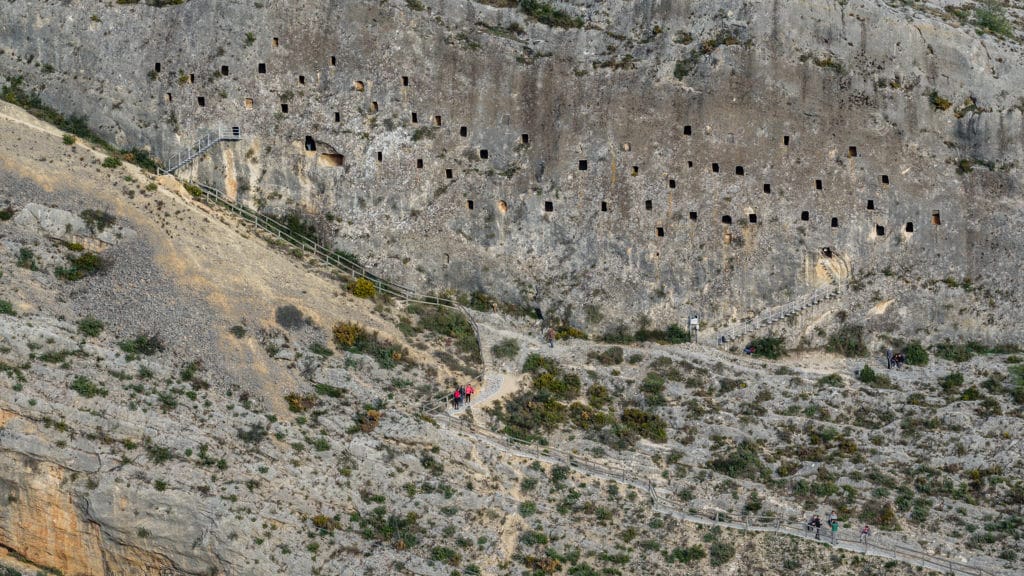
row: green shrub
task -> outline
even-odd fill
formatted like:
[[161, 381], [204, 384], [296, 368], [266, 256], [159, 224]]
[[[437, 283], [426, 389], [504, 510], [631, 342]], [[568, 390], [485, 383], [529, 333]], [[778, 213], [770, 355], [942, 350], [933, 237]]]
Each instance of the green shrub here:
[[15, 211], [13, 207], [8, 205], [0, 209], [0, 221], [7, 221], [11, 219], [14, 215]]
[[461, 562], [462, 558], [461, 554], [447, 547], [436, 546], [431, 549], [431, 559], [440, 562], [453, 566], [458, 566]]
[[708, 467], [718, 472], [733, 478], [743, 478], [758, 481], [770, 479], [770, 471], [763, 462], [760, 456], [758, 447], [750, 441], [743, 441], [725, 455], [708, 461]]
[[76, 141], [76, 137], [74, 135], [68, 134], [64, 134], [63, 137], [63, 143], [66, 145], [74, 145]]
[[666, 423], [658, 416], [642, 410], [634, 408], [626, 408], [621, 415], [620, 420], [623, 426], [627, 429], [649, 440], [659, 443], [667, 442]]
[[586, 393], [589, 405], [595, 409], [599, 410], [611, 403], [611, 394], [608, 388], [600, 384], [594, 384], [589, 387]]
[[769, 337], [763, 337], [752, 340], [747, 346], [752, 350], [751, 354], [756, 357], [760, 357], [772, 359], [777, 359], [785, 355], [784, 342], [783, 338]]
[[54, 271], [55, 276], [70, 281], [76, 281], [101, 272], [105, 266], [104, 260], [97, 254], [89, 252], [85, 252], [78, 256], [68, 256], [68, 260], [70, 264], [70, 268], [57, 267]]
[[531, 501], [525, 501], [519, 504], [519, 511], [520, 515], [524, 517], [528, 517], [534, 515], [537, 511], [537, 507], [535, 503]]
[[871, 384], [876, 382], [878, 377], [875, 371], [869, 366], [865, 364], [862, 369], [858, 372], [857, 377], [858, 380], [864, 383]]
[[717, 567], [725, 564], [735, 556], [735, 547], [731, 544], [715, 540], [710, 544], [708, 552], [709, 562], [712, 567]]
[[104, 323], [91, 315], [88, 315], [79, 321], [77, 325], [79, 332], [85, 336], [94, 337], [98, 336], [104, 328]]
[[[357, 525], [359, 534], [365, 539], [386, 542], [392, 544], [397, 550], [403, 550], [415, 546], [419, 541], [419, 535], [424, 530], [418, 523], [419, 516], [414, 512], [409, 512], [403, 516], [395, 515], [388, 515], [387, 510], [384, 506], [378, 506], [366, 515], [356, 511], [350, 515], [349, 520]], [[446, 552], [441, 552], [438, 556], [446, 556]]]
[[863, 326], [857, 325], [844, 325], [831, 335], [826, 346], [827, 351], [849, 357], [862, 357], [868, 354], [867, 348], [863, 341]]
[[542, 356], [536, 353], [532, 353], [528, 355], [523, 364], [522, 371], [527, 373], [536, 374], [544, 371], [554, 373], [562, 371], [556, 360]]
[[624, 356], [624, 352], [622, 348], [618, 346], [611, 346], [599, 352], [592, 351], [587, 354], [589, 358], [603, 365], [613, 365], [620, 364], [623, 360]]
[[953, 104], [947, 99], [939, 95], [934, 89], [929, 96], [929, 100], [933, 107], [937, 110], [944, 111], [949, 109]]
[[492, 353], [496, 358], [509, 359], [513, 359], [519, 354], [520, 348], [518, 340], [511, 338], [506, 338], [493, 345], [491, 349]]
[[122, 351], [128, 354], [139, 354], [149, 356], [153, 355], [164, 350], [164, 346], [159, 335], [153, 334], [141, 334], [132, 339], [119, 342], [118, 345]]
[[247, 331], [245, 327], [241, 325], [235, 325], [229, 328], [230, 333], [237, 338], [242, 338], [246, 335]]
[[956, 394], [964, 382], [963, 374], [959, 372], [955, 372], [946, 375], [939, 380], [939, 384], [945, 394]]
[[383, 339], [375, 332], [368, 332], [356, 323], [340, 322], [333, 329], [334, 343], [338, 348], [349, 352], [371, 356], [381, 368], [390, 369], [401, 363], [412, 364], [408, 351], [405, 347], [395, 344]]
[[923, 348], [919, 342], [911, 342], [905, 346], [903, 352], [905, 355], [907, 365], [924, 366], [928, 364], [929, 360], [929, 353]]
[[582, 19], [572, 16], [560, 9], [540, 0], [519, 0], [519, 9], [525, 14], [543, 24], [554, 27], [567, 28], [577, 28], [582, 27], [583, 23]]
[[76, 376], [69, 387], [80, 395], [86, 398], [91, 398], [97, 396], [106, 396], [108, 392], [105, 388], [94, 383], [84, 376]]
[[998, 36], [1005, 37], [1014, 37], [1014, 31], [1013, 26], [1007, 17], [1004, 5], [998, 0], [981, 0], [974, 8], [974, 18], [972, 22], [980, 31], [991, 33]]
[[375, 298], [377, 291], [376, 285], [371, 281], [365, 278], [359, 278], [349, 284], [348, 289], [355, 297], [371, 299], [370, 298]]
[[666, 553], [665, 557], [668, 563], [677, 562], [687, 564], [702, 560], [706, 555], [704, 547], [699, 544], [687, 547], [675, 547], [670, 553]]
[[112, 156], [108, 156], [103, 160], [102, 165], [105, 168], [109, 168], [111, 169], [120, 167], [123, 164], [119, 158]]
[[480, 351], [474, 327], [466, 315], [457, 310], [440, 306], [414, 304], [408, 306], [407, 310], [418, 317], [418, 328], [453, 338], [459, 351], [472, 362], [480, 362]]
[[933, 350], [937, 356], [946, 360], [957, 363], [969, 361], [974, 355], [974, 351], [969, 345], [963, 344], [956, 344], [947, 342], [933, 346]]
[[860, 514], [861, 520], [882, 530], [899, 530], [900, 526], [897, 517], [896, 511], [892, 503], [875, 499], [865, 502], [862, 507]]
[[17, 315], [13, 305], [10, 301], [4, 299], [0, 299], [0, 314], [13, 316]]

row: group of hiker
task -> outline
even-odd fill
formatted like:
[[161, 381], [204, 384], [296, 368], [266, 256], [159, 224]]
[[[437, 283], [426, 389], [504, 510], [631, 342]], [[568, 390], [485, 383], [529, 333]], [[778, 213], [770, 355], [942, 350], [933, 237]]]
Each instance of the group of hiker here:
[[[834, 510], [826, 517], [826, 522], [830, 529], [832, 545], [837, 543], [839, 525], [838, 516]], [[821, 540], [822, 519], [816, 514], [810, 518], [806, 524], [807, 531], [814, 531], [815, 539]], [[860, 532], [860, 543], [866, 543], [871, 533], [870, 526], [864, 525]]]
[[887, 349], [886, 352], [887, 369], [891, 369], [893, 368], [900, 369], [906, 362], [906, 355], [902, 352], [898, 352], [894, 353], [891, 349]]
[[457, 410], [464, 406], [468, 406], [475, 391], [472, 384], [458, 386], [453, 392], [450, 397], [454, 409]]

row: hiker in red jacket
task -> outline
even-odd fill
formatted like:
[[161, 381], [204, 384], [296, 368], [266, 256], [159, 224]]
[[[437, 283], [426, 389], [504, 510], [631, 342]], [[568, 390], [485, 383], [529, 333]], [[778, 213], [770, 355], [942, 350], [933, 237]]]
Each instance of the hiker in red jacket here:
[[460, 406], [461, 400], [460, 389], [456, 388], [452, 395], [453, 409], [458, 410]]
[[471, 384], [468, 384], [465, 388], [465, 401], [467, 405], [470, 404], [472, 395], [475, 391]]

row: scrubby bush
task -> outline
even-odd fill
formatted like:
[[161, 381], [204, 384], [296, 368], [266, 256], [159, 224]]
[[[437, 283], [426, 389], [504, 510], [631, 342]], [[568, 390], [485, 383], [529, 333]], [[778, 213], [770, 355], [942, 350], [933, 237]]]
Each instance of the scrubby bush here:
[[88, 315], [79, 321], [77, 325], [79, 332], [84, 335], [92, 337], [98, 336], [104, 328], [104, 323], [91, 315]]
[[76, 141], [76, 137], [74, 135], [68, 134], [64, 134], [62, 140], [64, 145], [74, 145]]
[[356, 323], [344, 322], [339, 322], [332, 330], [335, 345], [340, 349], [353, 353], [371, 356], [381, 368], [389, 369], [395, 367], [399, 362], [411, 363], [407, 349], [401, 345], [395, 344], [383, 339], [375, 332], [368, 332]]
[[583, 24], [582, 19], [570, 15], [564, 11], [552, 5], [540, 0], [519, 0], [519, 9], [525, 14], [543, 24], [554, 27], [567, 28], [580, 28]]
[[620, 418], [622, 425], [627, 429], [649, 440], [659, 443], [667, 442], [666, 423], [661, 418], [654, 414], [635, 408], [627, 408], [623, 412]]
[[868, 354], [867, 348], [863, 341], [863, 326], [857, 325], [843, 325], [829, 337], [826, 347], [827, 351], [849, 357], [862, 357]]
[[0, 299], [0, 314], [13, 316], [17, 314], [12, 303], [8, 300], [4, 299]]
[[361, 298], [371, 299], [375, 297], [377, 292], [376, 285], [371, 281], [365, 278], [358, 278], [349, 284], [348, 287], [349, 292], [355, 296]]
[[900, 526], [898, 520], [896, 511], [892, 503], [874, 499], [864, 503], [861, 510], [860, 517], [866, 523], [877, 527], [883, 530], [899, 530]]
[[316, 396], [310, 395], [302, 395], [295, 393], [291, 393], [285, 396], [285, 399], [291, 412], [304, 412], [316, 405], [317, 400]]
[[929, 353], [923, 348], [919, 342], [911, 342], [905, 346], [903, 353], [905, 354], [906, 362], [908, 365], [921, 366], [927, 365], [929, 361]]
[[418, 327], [454, 339], [459, 351], [473, 361], [480, 361], [480, 351], [473, 324], [462, 312], [447, 307], [413, 304], [408, 307], [408, 311], [416, 315], [418, 319]]
[[111, 169], [120, 167], [123, 164], [119, 158], [112, 156], [108, 156], [103, 160], [102, 165], [105, 168], [109, 168]]
[[506, 338], [493, 345], [491, 349], [492, 353], [496, 358], [509, 359], [515, 358], [518, 354], [520, 350], [520, 346], [518, 340], [511, 338]]
[[751, 354], [756, 357], [760, 357], [772, 359], [777, 359], [785, 355], [784, 341], [782, 338], [770, 337], [762, 337], [751, 341], [747, 346], [752, 350]]
[[878, 376], [874, 370], [869, 366], [866, 363], [857, 375], [858, 380], [864, 383], [869, 384], [876, 382]]
[[743, 478], [758, 481], [767, 480], [770, 476], [770, 471], [761, 459], [757, 445], [749, 441], [743, 441], [724, 455], [708, 461], [708, 467], [718, 472], [733, 478]]
[[725, 564], [735, 556], [735, 547], [731, 544], [719, 541], [715, 541], [710, 544], [708, 552], [709, 556], [709, 562], [712, 567], [717, 567]]
[[104, 260], [97, 254], [89, 252], [85, 252], [77, 256], [69, 256], [67, 257], [70, 264], [70, 268], [59, 267], [54, 270], [55, 276], [70, 281], [76, 281], [101, 272], [105, 266]]
[[983, 0], [974, 7], [974, 18], [972, 22], [980, 31], [994, 34], [1003, 37], [1014, 37], [1014, 32], [1013, 25], [1007, 17], [1004, 5], [998, 0]]
[[69, 388], [86, 398], [91, 398], [97, 396], [106, 396], [108, 392], [105, 388], [94, 383], [86, 377], [82, 376], [76, 376], [73, 381], [69, 386]]
[[164, 346], [160, 337], [156, 334], [140, 334], [132, 339], [119, 342], [118, 345], [126, 354], [140, 354], [149, 356], [155, 354], [164, 350]]
[[618, 346], [611, 346], [599, 352], [592, 351], [587, 354], [589, 358], [603, 365], [613, 365], [620, 364], [623, 360], [624, 356], [624, 352], [622, 348]]
[[676, 547], [669, 553], [665, 553], [666, 562], [670, 563], [677, 562], [687, 564], [702, 560], [706, 555], [704, 547], [699, 544], [687, 547]]
[[292, 305], [287, 305], [276, 308], [275, 313], [275, 321], [282, 327], [286, 329], [293, 330], [302, 328], [307, 325], [307, 321], [303, 313], [296, 307]]

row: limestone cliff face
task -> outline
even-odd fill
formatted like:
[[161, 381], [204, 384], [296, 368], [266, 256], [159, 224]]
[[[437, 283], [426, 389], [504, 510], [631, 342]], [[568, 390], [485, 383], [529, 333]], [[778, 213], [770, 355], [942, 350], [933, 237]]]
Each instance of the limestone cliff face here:
[[[1002, 326], [1019, 325], [1021, 311], [997, 306], [1016, 297], [1018, 193], [1024, 112], [1016, 89], [1024, 83], [1022, 58], [1016, 41], [981, 35], [935, 5], [899, 9], [879, 0], [840, 2], [644, 2], [557, 3], [584, 25], [562, 30], [537, 23], [518, 10], [463, 0], [429, 0], [420, 11], [403, 1], [257, 3], [222, 0], [193, 0], [177, 7], [96, 6], [18, 0], [5, 4], [0, 33], [0, 74], [41, 88], [42, 99], [65, 111], [81, 113], [122, 147], [147, 146], [165, 159], [216, 125], [242, 127], [245, 140], [212, 151], [191, 173], [252, 205], [276, 211], [298, 208], [309, 214], [338, 247], [358, 254], [381, 273], [423, 288], [478, 290], [570, 317], [592, 329], [647, 314], [663, 325], [695, 312], [719, 324], [810, 291], [822, 247], [840, 254], [853, 277], [869, 283], [886, 269], [912, 283], [967, 278], [990, 293], [963, 310], [958, 326], [977, 337], [999, 339]], [[935, 312], [955, 304], [960, 296], [929, 295], [897, 328], [943, 330], [949, 319]], [[994, 304], [993, 324], [972, 322]]]

